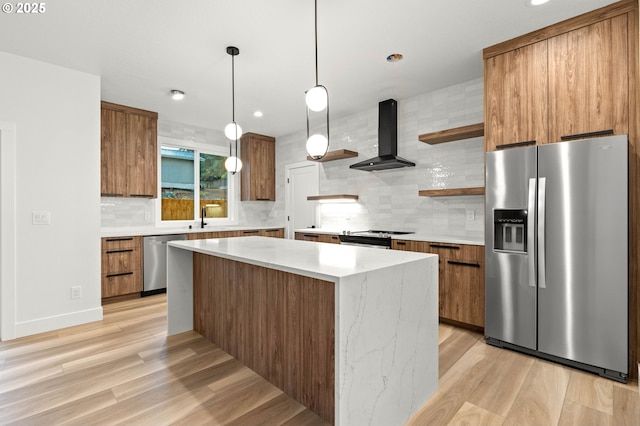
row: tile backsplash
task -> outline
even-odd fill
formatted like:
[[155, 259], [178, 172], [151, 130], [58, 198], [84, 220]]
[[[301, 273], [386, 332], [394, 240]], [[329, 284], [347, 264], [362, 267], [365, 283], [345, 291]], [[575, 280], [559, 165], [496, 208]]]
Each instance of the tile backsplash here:
[[[484, 196], [418, 197], [418, 190], [484, 186], [484, 142], [482, 137], [435, 145], [430, 145], [417, 141], [420, 134], [483, 122], [483, 82], [481, 78], [404, 100], [398, 100], [398, 155], [416, 163], [416, 167], [370, 172], [349, 169], [349, 165], [377, 155], [378, 111], [377, 103], [366, 111], [341, 119], [331, 120], [331, 150], [344, 148], [358, 152], [359, 156], [355, 158], [320, 163], [320, 194], [357, 194], [360, 198], [356, 204], [322, 204], [317, 207], [320, 227], [355, 230], [374, 228], [401, 230], [479, 240], [484, 240]], [[283, 170], [285, 165], [302, 161], [306, 157], [305, 146], [306, 132], [300, 132], [277, 139], [277, 170]], [[277, 212], [284, 211], [284, 174], [280, 171], [277, 175]]]
[[[319, 204], [317, 208], [318, 226], [329, 228], [354, 230], [380, 228], [482, 240], [484, 235], [484, 196], [419, 197], [417, 190], [484, 186], [484, 150], [483, 137], [435, 145], [430, 145], [417, 141], [420, 134], [483, 122], [483, 80], [481, 78], [403, 100], [398, 99], [398, 155], [416, 163], [416, 167], [372, 172], [353, 170], [348, 165], [377, 155], [378, 111], [377, 103], [366, 110], [348, 117], [331, 120], [331, 150], [343, 148], [359, 152], [359, 157], [320, 163], [320, 194], [350, 193], [359, 195], [359, 202], [351, 204]], [[276, 202], [239, 202], [238, 224], [248, 226], [285, 226], [285, 200], [284, 171], [287, 164], [303, 162], [306, 158], [305, 144], [306, 131], [276, 138]], [[155, 204], [153, 200], [110, 198], [102, 197], [102, 227], [109, 228], [152, 226], [155, 215]], [[226, 139], [221, 131], [200, 128], [167, 121], [161, 117], [158, 124], [158, 135], [202, 143], [227, 144]]]
[[[156, 201], [146, 199], [101, 197], [101, 227], [108, 228], [146, 227], [154, 225]], [[227, 147], [228, 143], [222, 131], [200, 128], [164, 120], [160, 117], [158, 121], [158, 136], [165, 137], [199, 143], [217, 145]], [[274, 202], [256, 202], [248, 201], [239, 203], [238, 212], [238, 225], [245, 226], [283, 226], [283, 214], [277, 214], [274, 210]]]

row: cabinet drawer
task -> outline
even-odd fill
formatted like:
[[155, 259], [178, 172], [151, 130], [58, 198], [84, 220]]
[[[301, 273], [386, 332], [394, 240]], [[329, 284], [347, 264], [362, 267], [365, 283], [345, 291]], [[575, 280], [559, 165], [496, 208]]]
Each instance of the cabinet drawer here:
[[141, 248], [141, 237], [137, 236], [132, 237], [123, 237], [103, 238], [101, 239], [102, 243], [102, 250], [115, 250], [135, 248]]
[[127, 272], [108, 274], [103, 274], [102, 279], [102, 298], [106, 298], [116, 296], [134, 293], [142, 291], [142, 273], [139, 269]]
[[277, 229], [271, 229], [261, 230], [260, 233], [261, 236], [271, 237], [280, 238], [284, 238], [284, 229], [280, 228], [275, 228]]
[[102, 257], [102, 274], [112, 274], [141, 269], [141, 263], [140, 250], [137, 248], [127, 248], [123, 249], [103, 250]]
[[483, 246], [443, 243], [428, 243], [427, 251], [434, 254], [438, 254], [441, 258], [445, 258], [455, 260], [464, 260], [469, 261], [484, 262], [484, 246]]

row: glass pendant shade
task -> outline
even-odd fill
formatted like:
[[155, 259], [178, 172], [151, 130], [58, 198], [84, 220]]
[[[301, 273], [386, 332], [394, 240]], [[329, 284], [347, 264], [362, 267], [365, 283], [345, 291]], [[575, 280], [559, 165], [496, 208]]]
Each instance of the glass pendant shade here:
[[328, 148], [328, 139], [324, 135], [318, 134], [312, 134], [308, 139], [306, 145], [306, 149], [310, 157], [314, 159], [319, 159], [323, 157], [326, 153]]
[[225, 162], [225, 169], [229, 172], [234, 173], [239, 172], [242, 168], [242, 162], [238, 157], [234, 156], [229, 156]]
[[305, 100], [307, 107], [311, 110], [317, 112], [322, 111], [327, 108], [328, 100], [328, 96], [327, 89], [323, 86], [317, 85], [307, 91], [305, 96]]
[[227, 138], [231, 140], [235, 140], [239, 139], [242, 135], [242, 130], [241, 126], [234, 122], [231, 122], [225, 126], [224, 132]]

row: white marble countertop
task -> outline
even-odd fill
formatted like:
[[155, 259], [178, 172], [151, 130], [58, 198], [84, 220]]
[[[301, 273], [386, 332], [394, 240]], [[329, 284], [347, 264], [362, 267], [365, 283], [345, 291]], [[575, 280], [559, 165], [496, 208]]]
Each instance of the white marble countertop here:
[[[424, 241], [438, 243], [465, 244], [466, 245], [477, 245], [484, 246], [484, 239], [475, 239], [460, 237], [443, 235], [439, 235], [423, 233], [414, 233], [412, 234], [407, 234], [403, 235], [391, 236], [392, 239], [415, 241]], [[343, 230], [338, 230], [326, 228], [304, 228], [300, 229], [296, 229], [295, 232], [306, 233], [328, 234], [339, 235], [343, 233]]]
[[134, 227], [112, 228], [101, 228], [101, 237], [141, 236], [158, 235], [185, 234], [193, 233], [212, 232], [235, 231], [263, 229], [273, 229], [284, 228], [284, 226], [211, 226], [207, 226], [203, 229], [194, 225], [191, 230], [187, 226], [177, 227]]
[[297, 274], [330, 281], [354, 275], [373, 271], [427, 258], [436, 255], [404, 251], [386, 250], [373, 248], [264, 237], [253, 236], [185, 241], [172, 241], [167, 245], [192, 251]]

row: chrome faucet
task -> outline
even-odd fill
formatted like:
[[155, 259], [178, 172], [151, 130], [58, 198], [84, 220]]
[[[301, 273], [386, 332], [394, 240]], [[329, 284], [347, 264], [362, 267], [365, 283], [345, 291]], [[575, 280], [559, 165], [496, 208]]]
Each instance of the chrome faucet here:
[[206, 206], [204, 206], [203, 208], [202, 206], [201, 219], [201, 229], [204, 229], [205, 225], [207, 225], [207, 223], [203, 221], [206, 216]]

